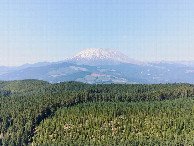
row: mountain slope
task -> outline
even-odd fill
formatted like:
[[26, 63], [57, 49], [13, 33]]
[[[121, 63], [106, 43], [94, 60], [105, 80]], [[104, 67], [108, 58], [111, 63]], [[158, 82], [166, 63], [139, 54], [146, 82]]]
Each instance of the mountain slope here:
[[52, 64], [47, 66], [35, 67], [30, 67], [25, 69], [13, 71], [2, 75], [0, 75], [0, 80], [16, 80], [31, 79], [35, 79], [47, 81], [51, 83], [54, 83], [66, 81], [78, 81], [91, 84], [96, 83], [124, 83], [128, 82], [122, 75], [119, 71], [108, 69], [101, 67], [82, 65], [78, 65], [70, 63], [64, 62], [65, 63]]

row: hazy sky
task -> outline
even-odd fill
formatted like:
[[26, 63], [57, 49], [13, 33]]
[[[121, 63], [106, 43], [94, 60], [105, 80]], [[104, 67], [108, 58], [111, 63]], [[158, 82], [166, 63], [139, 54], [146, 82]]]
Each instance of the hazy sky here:
[[74, 55], [76, 53], [87, 48], [102, 48], [106, 49], [111, 48], [115, 49], [127, 55], [132, 58], [139, 60], [153, 61], [158, 60], [194, 60], [194, 0], [0, 0], [0, 65], [20, 65], [26, 63], [32, 63], [42, 61], [56, 61], [63, 60]]

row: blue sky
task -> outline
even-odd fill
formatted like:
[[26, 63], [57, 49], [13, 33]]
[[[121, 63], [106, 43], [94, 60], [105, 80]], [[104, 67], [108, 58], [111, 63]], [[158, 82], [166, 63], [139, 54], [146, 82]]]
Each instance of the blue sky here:
[[103, 48], [105, 49], [112, 48], [138, 60], [147, 61], [174, 60], [194, 60], [194, 1], [190, 0], [0, 0], [0, 65], [20, 65], [26, 63], [33, 63], [41, 61], [58, 61], [63, 60], [87, 48]]

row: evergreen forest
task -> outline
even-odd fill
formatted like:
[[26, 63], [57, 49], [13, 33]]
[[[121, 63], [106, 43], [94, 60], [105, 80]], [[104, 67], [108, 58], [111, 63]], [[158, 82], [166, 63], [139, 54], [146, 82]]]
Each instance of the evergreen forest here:
[[78, 82], [65, 82], [53, 84], [44, 81], [36, 80], [25, 80], [21, 81], [0, 81], [0, 145], [7, 146], [40, 145], [194, 145], [194, 85], [181, 83], [167, 84], [95, 84], [91, 85]]

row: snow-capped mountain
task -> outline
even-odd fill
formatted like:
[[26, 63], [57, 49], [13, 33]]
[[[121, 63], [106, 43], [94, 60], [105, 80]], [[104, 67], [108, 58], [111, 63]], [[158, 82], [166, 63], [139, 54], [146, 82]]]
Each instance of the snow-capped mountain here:
[[84, 50], [80, 52], [68, 60], [70, 62], [78, 64], [93, 65], [113, 65], [122, 63], [126, 63], [139, 64], [140, 62], [130, 58], [127, 56], [113, 49], [108, 49], [94, 48], [90, 48], [85, 50]]
[[67, 60], [58, 62], [45, 62], [33, 64], [27, 64], [22, 66], [16, 67], [0, 67], [0, 80], [6, 81], [11, 80], [35, 79], [47, 81], [51, 83], [54, 83], [66, 81], [75, 81], [87, 83], [91, 84], [104, 83], [134, 83], [145, 84], [168, 83], [180, 82], [185, 83], [190, 83], [194, 84], [194, 66], [191, 64], [190, 66], [188, 63], [184, 65], [183, 62], [158, 62], [142, 63], [130, 58], [123, 54], [117, 51], [110, 49], [94, 49], [90, 48], [92, 49], [87, 49], [77, 54], [71, 58]]

